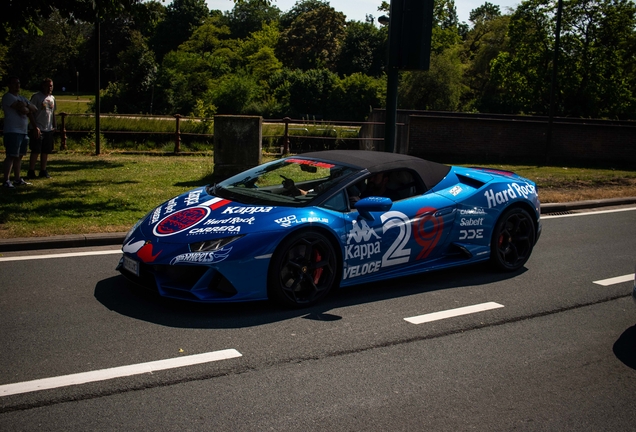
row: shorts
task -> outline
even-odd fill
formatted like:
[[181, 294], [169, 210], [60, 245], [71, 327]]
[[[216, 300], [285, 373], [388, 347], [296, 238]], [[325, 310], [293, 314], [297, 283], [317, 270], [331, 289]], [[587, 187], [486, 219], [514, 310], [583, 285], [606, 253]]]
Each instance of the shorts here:
[[41, 132], [39, 139], [35, 138], [35, 133], [33, 133], [30, 143], [29, 147], [32, 153], [39, 154], [41, 153], [48, 154], [52, 153], [54, 145], [54, 134], [53, 130], [48, 132]]
[[29, 142], [29, 138], [27, 134], [13, 133], [4, 133], [4, 144], [6, 152], [6, 156], [11, 157], [18, 157], [23, 156], [27, 153], [27, 149]]

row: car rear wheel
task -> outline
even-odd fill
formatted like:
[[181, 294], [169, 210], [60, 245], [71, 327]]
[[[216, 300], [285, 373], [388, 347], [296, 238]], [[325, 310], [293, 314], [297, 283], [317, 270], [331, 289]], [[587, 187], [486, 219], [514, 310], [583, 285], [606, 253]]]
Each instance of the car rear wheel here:
[[272, 259], [269, 271], [269, 296], [286, 306], [295, 307], [303, 307], [311, 305], [324, 298], [336, 283], [336, 275], [337, 267], [335, 251], [330, 241], [322, 234], [309, 231], [303, 231], [289, 237], [282, 242], [277, 249]]
[[526, 263], [530, 256], [535, 242], [535, 233], [534, 224], [528, 212], [521, 208], [513, 208], [504, 212], [496, 224], [491, 243], [491, 257], [492, 261], [497, 268], [506, 271], [514, 271], [519, 269]]

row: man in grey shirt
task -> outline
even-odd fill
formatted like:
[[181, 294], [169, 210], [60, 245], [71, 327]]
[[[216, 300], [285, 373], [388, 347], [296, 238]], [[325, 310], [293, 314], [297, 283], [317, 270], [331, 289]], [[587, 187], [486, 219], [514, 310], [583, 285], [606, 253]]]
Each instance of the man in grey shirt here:
[[[20, 95], [20, 80], [16, 77], [9, 77], [8, 82], [9, 91], [2, 98], [2, 106], [4, 113], [4, 126], [3, 131], [6, 154], [6, 158], [4, 162], [4, 178], [3, 187], [10, 188], [29, 184], [20, 176], [21, 162], [22, 158], [26, 153], [29, 141], [28, 132], [28, 125], [29, 119], [34, 126], [35, 124], [34, 113], [37, 108], [24, 97]], [[12, 169], [15, 175], [13, 184], [10, 179]]]

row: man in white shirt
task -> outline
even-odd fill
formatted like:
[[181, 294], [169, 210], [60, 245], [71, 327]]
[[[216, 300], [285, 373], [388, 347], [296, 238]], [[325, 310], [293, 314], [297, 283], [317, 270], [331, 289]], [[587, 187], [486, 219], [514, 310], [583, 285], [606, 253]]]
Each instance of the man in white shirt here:
[[53, 152], [54, 140], [54, 133], [56, 129], [56, 120], [55, 116], [56, 106], [55, 98], [52, 94], [53, 88], [53, 81], [49, 78], [45, 78], [42, 83], [41, 91], [35, 94], [31, 98], [31, 102], [37, 109], [34, 115], [35, 119], [35, 134], [39, 139], [34, 136], [30, 141], [30, 149], [31, 151], [29, 169], [27, 177], [32, 179], [36, 177], [35, 172], [35, 168], [38, 157], [40, 154], [40, 170], [39, 177], [50, 178], [47, 168], [48, 155]]
[[[2, 106], [4, 113], [4, 124], [3, 131], [6, 154], [6, 158], [4, 162], [4, 178], [3, 187], [10, 188], [29, 184], [20, 176], [21, 162], [22, 158], [26, 153], [29, 141], [28, 132], [28, 125], [29, 119], [34, 126], [35, 120], [33, 114], [37, 108], [24, 97], [20, 95], [20, 80], [16, 77], [10, 77], [8, 80], [9, 91], [2, 97]], [[13, 169], [15, 181], [12, 183], [10, 179], [10, 174]]]

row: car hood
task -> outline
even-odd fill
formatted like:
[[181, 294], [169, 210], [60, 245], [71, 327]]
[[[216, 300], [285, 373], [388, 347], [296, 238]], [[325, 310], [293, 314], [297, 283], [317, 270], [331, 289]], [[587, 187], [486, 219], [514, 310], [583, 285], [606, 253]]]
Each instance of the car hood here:
[[329, 215], [314, 207], [290, 207], [242, 204], [229, 200], [209, 195], [203, 187], [186, 192], [162, 204], [149, 213], [138, 228], [146, 239], [153, 238], [162, 243], [187, 243], [214, 238], [245, 234], [257, 231], [285, 229], [296, 223], [305, 222], [329, 223]]

